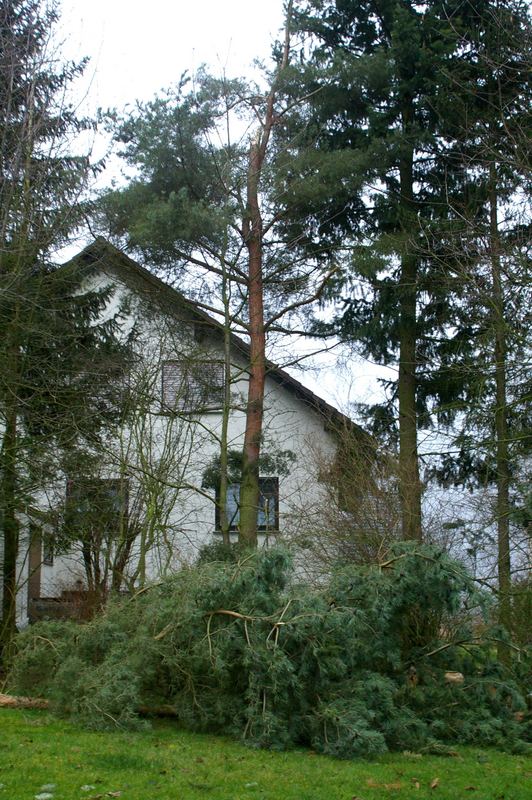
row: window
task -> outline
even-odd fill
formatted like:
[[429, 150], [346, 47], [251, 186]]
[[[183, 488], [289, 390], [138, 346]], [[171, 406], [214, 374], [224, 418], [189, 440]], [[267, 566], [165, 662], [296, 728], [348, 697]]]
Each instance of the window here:
[[[279, 531], [279, 477], [259, 477], [259, 502], [257, 523], [259, 531]], [[239, 502], [240, 484], [229, 485], [228, 490], [226, 507], [230, 531], [237, 531], [239, 522]], [[218, 497], [217, 497], [215, 526], [216, 530], [220, 531], [220, 519]]]
[[117, 535], [127, 518], [128, 498], [128, 482], [120, 479], [91, 479], [68, 480], [67, 485], [65, 519], [67, 527], [79, 535], [96, 534], [110, 536]]
[[53, 566], [54, 560], [54, 554], [53, 543], [50, 538], [46, 537], [42, 540], [42, 561], [43, 565], [49, 566]]
[[163, 363], [162, 372], [162, 405], [165, 410], [177, 410], [185, 412], [196, 412], [202, 410], [214, 410], [222, 407], [224, 400], [224, 366], [222, 362], [212, 361], [180, 361], [174, 360]]

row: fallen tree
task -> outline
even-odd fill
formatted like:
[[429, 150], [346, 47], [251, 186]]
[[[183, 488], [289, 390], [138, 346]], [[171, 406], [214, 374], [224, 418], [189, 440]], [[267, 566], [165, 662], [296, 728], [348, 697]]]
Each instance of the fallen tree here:
[[113, 602], [89, 624], [42, 622], [20, 635], [10, 685], [22, 693], [36, 691], [49, 700], [53, 712], [70, 716], [93, 728], [146, 725], [139, 711], [169, 707], [183, 726], [194, 730], [230, 733], [253, 745], [280, 749], [304, 743], [318, 751], [346, 758], [392, 750], [438, 749], [458, 741], [519, 750], [525, 727], [514, 715], [527, 709], [517, 684], [496, 660], [494, 642], [504, 635], [499, 629], [479, 628], [483, 601], [463, 567], [432, 547], [401, 543], [386, 564], [374, 567], [345, 567], [318, 590], [295, 584], [289, 556], [281, 550], [261, 551], [234, 563], [209, 563], [182, 571], [171, 579], [129, 599]]

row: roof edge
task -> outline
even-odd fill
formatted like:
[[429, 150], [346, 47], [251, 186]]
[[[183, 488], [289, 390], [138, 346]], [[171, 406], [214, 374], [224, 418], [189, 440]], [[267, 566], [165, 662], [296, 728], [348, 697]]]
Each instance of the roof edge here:
[[[129, 272], [153, 289], [162, 293], [166, 301], [172, 305], [177, 303], [181, 310], [189, 311], [195, 320], [200, 320], [214, 330], [223, 331], [223, 325], [180, 292], [167, 284], [102, 236], [97, 238], [61, 267], [61, 269], [75, 269], [81, 266], [87, 269], [96, 269], [100, 266], [110, 268], [127, 279]], [[267, 375], [296, 396], [323, 416], [327, 425], [332, 431], [348, 429], [370, 439], [371, 435], [351, 419], [289, 374], [286, 370], [267, 360]], [[250, 350], [249, 345], [236, 334], [231, 333], [231, 340], [234, 347], [248, 358]]]

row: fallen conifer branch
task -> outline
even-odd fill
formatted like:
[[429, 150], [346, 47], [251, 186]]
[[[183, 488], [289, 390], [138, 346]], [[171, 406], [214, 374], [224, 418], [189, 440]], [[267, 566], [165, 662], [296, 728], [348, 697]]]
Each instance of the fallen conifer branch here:
[[[49, 701], [43, 698], [38, 698], [14, 696], [0, 693], [0, 708], [29, 709], [36, 709], [45, 710], [49, 708]], [[175, 708], [169, 705], [165, 705], [152, 707], [142, 705], [138, 709], [138, 713], [144, 716], [173, 717], [177, 717], [177, 712]]]
[[4, 694], [0, 694], [0, 708], [37, 709], [46, 709], [49, 705], [49, 701], [42, 698], [37, 698], [14, 696]]

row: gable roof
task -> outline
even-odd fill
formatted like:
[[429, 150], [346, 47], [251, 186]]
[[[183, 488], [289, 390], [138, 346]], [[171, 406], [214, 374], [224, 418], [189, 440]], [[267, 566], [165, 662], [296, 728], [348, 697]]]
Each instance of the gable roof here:
[[[172, 312], [178, 310], [183, 320], [192, 323], [200, 323], [212, 331], [223, 331], [223, 325], [177, 290], [167, 284], [102, 237], [98, 237], [61, 268], [90, 273], [98, 270], [111, 271], [129, 285], [133, 282], [136, 289], [146, 298], [166, 307]], [[334, 430], [348, 429], [365, 437], [371, 438], [369, 434], [340, 411], [306, 387], [283, 369], [268, 360], [267, 365], [267, 375], [277, 383], [323, 417], [326, 425]], [[231, 334], [232, 346], [249, 359], [250, 348], [248, 344], [235, 334]]]

